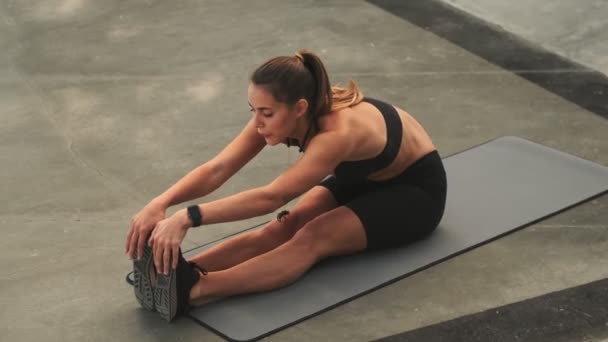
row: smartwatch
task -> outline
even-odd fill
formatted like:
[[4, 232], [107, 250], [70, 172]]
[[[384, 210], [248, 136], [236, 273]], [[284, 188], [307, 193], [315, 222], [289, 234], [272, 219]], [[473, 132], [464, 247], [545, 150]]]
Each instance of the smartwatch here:
[[202, 225], [202, 215], [200, 209], [198, 205], [192, 205], [187, 208], [188, 216], [192, 223], [192, 227], [198, 227]]

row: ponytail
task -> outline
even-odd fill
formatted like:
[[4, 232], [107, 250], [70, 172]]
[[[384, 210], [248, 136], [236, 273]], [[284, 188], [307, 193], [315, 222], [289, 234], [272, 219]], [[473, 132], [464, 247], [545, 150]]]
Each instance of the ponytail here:
[[320, 58], [315, 54], [307, 50], [298, 50], [294, 56], [281, 56], [270, 59], [255, 70], [250, 79], [254, 84], [265, 86], [277, 101], [293, 105], [300, 99], [305, 98], [309, 104], [308, 114], [309, 119], [316, 123], [319, 117], [334, 111], [355, 105], [361, 102], [363, 98], [362, 92], [354, 81], [350, 81], [347, 88], [332, 87], [326, 70]]
[[311, 73], [314, 85], [313, 88], [313, 95], [309, 102], [310, 107], [309, 111], [311, 118], [316, 119], [320, 116], [327, 114], [332, 110], [332, 105], [331, 86], [327, 72], [322, 62], [318, 56], [307, 50], [300, 50], [296, 53], [296, 57], [300, 60], [309, 72]]
[[336, 111], [344, 108], [351, 107], [358, 104], [362, 101], [364, 96], [362, 92], [358, 86], [355, 81], [351, 80], [349, 83], [348, 88], [345, 89], [337, 86], [332, 87], [332, 111]]

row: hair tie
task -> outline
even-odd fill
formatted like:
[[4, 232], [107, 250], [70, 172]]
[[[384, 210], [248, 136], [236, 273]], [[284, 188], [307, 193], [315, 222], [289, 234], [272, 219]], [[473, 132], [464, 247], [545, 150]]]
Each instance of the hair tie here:
[[300, 53], [296, 53], [295, 56], [297, 58], [304, 64], [304, 58]]

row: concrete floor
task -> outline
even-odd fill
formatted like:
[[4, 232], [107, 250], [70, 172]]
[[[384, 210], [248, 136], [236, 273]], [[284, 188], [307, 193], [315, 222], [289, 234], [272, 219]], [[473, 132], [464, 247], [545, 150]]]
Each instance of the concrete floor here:
[[608, 2], [601, 0], [558, 1], [531, 0], [506, 2], [502, 1], [444, 0], [448, 3], [488, 22], [500, 26], [505, 30], [569, 59], [608, 75], [608, 36], [604, 33], [608, 31], [608, 22], [605, 18], [608, 13]]
[[[0, 307], [0, 341], [59, 341], [194, 340], [217, 341], [223, 340], [187, 318], [169, 325], [139, 307], [123, 277], [132, 267], [122, 250], [130, 218], [151, 199], [191, 169], [213, 156], [239, 132], [249, 116], [246, 93], [249, 73], [267, 58], [307, 47], [323, 57], [334, 84], [356, 79], [366, 94], [395, 103], [412, 113], [429, 131], [442, 155], [446, 156], [502, 135], [517, 135], [608, 166], [608, 121], [381, 9], [363, 1], [298, 1], [296, 5], [277, 0], [249, 2], [207, 1], [132, 1], [50, 0], [45, 2], [8, 0], [0, 4], [0, 159], [5, 167], [1, 169], [0, 218], [3, 236], [0, 242]], [[525, 229], [447, 261], [268, 337], [268, 341], [366, 341], [608, 277], [608, 195], [604, 195]], [[270, 182], [298, 156], [295, 149], [269, 148], [206, 201]], [[265, 216], [236, 223], [212, 225], [189, 233], [183, 245], [186, 249], [267, 220]]]

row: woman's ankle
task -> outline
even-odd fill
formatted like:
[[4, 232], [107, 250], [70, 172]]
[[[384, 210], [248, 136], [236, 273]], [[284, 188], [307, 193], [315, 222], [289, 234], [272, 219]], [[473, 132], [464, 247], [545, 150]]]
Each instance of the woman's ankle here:
[[214, 301], [220, 299], [220, 297], [214, 297], [207, 295], [205, 290], [209, 287], [205, 287], [206, 279], [206, 275], [203, 275], [203, 273], [200, 273], [200, 278], [198, 282], [193, 286], [190, 292], [189, 299], [189, 304], [192, 306], [200, 306]]

